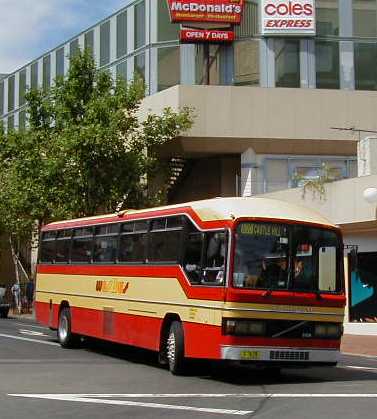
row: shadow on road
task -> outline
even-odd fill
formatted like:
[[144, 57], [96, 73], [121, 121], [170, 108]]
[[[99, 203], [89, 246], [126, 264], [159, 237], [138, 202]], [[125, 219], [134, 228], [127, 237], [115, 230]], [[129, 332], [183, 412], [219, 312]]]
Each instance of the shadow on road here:
[[[200, 378], [204, 380], [210, 380], [243, 386], [256, 385], [269, 385], [273, 384], [342, 382], [375, 381], [377, 378], [377, 373], [359, 370], [353, 370], [340, 367], [319, 367], [296, 369], [291, 368], [283, 369], [280, 372], [276, 369], [263, 369], [248, 365], [228, 364], [224, 363], [203, 361], [188, 361], [188, 367], [186, 376]], [[156, 352], [123, 345], [111, 343], [90, 338], [83, 341], [81, 349], [134, 364], [146, 365], [161, 370], [166, 369], [166, 373], [168, 374], [167, 368], [159, 364]]]

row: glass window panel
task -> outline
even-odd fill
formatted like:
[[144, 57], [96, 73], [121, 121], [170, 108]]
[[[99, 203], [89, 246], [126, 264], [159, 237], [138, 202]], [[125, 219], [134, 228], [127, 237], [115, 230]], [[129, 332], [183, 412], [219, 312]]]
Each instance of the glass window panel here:
[[158, 48], [158, 91], [161, 91], [176, 85], [180, 83], [180, 47], [171, 47], [169, 48]]
[[355, 88], [359, 90], [377, 90], [377, 44], [367, 43], [355, 43], [354, 46], [355, 74]]
[[14, 119], [14, 115], [10, 115], [8, 119], [8, 123], [7, 127], [8, 131], [10, 131], [14, 130], [15, 124]]
[[141, 79], [145, 80], [145, 53], [143, 53], [136, 56], [135, 55], [134, 64], [134, 70], [136, 76], [143, 78]]
[[137, 232], [146, 232], [148, 229], [148, 222], [146, 221], [137, 221], [139, 222], [135, 222], [134, 231]]
[[259, 6], [257, 2], [245, 2], [245, 6], [242, 18], [241, 24], [235, 26], [235, 31], [237, 39], [245, 37], [249, 37], [254, 36], [260, 33], [259, 20]]
[[4, 112], [4, 83], [2, 80], [0, 83], [0, 114], [1, 116]]
[[317, 35], [328, 35], [339, 36], [339, 11], [338, 0], [316, 0], [316, 19]]
[[166, 1], [160, 1], [158, 3], [158, 41], [160, 42], [164, 41], [177, 40], [179, 37], [179, 32], [180, 24], [171, 24], [169, 12]]
[[130, 233], [134, 232], [134, 224], [133, 222], [129, 222], [121, 225], [121, 232], [124, 233]]
[[57, 237], [58, 239], [69, 238], [72, 236], [72, 230], [60, 230], [59, 232], [58, 230]]
[[291, 87], [293, 88], [300, 87], [300, 71], [299, 48], [300, 45], [298, 40], [291, 40], [275, 39], [275, 57], [276, 87]]
[[260, 72], [259, 55], [259, 41], [251, 40], [243, 41], [234, 43], [234, 85], [259, 85]]
[[97, 235], [101, 235], [118, 234], [119, 230], [119, 224], [109, 224], [107, 225], [99, 226], [95, 228], [95, 234]]
[[55, 240], [51, 240], [49, 241], [43, 242], [41, 246], [41, 251], [40, 258], [41, 262], [47, 263], [51, 263], [54, 261], [55, 257], [56, 248], [56, 244]]
[[93, 228], [89, 227], [85, 227], [83, 228], [82, 228], [74, 230], [74, 237], [80, 237], [89, 236], [93, 235]]
[[92, 252], [93, 242], [92, 238], [82, 238], [78, 239], [74, 239], [72, 245], [71, 261], [74, 262], [90, 263], [92, 256]]
[[84, 47], [87, 51], [88, 49], [93, 56], [94, 48], [94, 31], [92, 30], [88, 32], [87, 32], [84, 37]]
[[152, 231], [159, 230], [165, 230], [166, 228], [166, 222], [167, 222], [166, 218], [160, 218], [162, 219], [157, 219], [152, 221], [150, 230]]
[[188, 277], [191, 283], [200, 283], [201, 279], [202, 269], [201, 270], [202, 249], [204, 240], [204, 234], [200, 232], [190, 232], [185, 240], [184, 247], [184, 255], [183, 266]]
[[51, 56], [49, 55], [43, 58], [43, 88], [45, 91], [49, 89], [51, 84]]
[[26, 87], [26, 69], [22, 70], [21, 70], [19, 74], [19, 106], [23, 106], [25, 104], [26, 100], [25, 101]]
[[124, 78], [122, 79], [127, 80], [127, 63], [126, 61], [117, 65], [116, 70], [117, 77]]
[[63, 47], [56, 51], [56, 77], [60, 77], [64, 76], [65, 69], [64, 62], [64, 57], [65, 59], [64, 52], [64, 47]]
[[272, 192], [280, 190], [287, 189], [289, 185], [288, 159], [266, 159], [264, 164], [265, 170], [265, 182], [266, 188], [265, 192]]
[[328, 42], [316, 41], [316, 84], [317, 88], [334, 89], [340, 89], [339, 63], [339, 46], [338, 42]]
[[376, 0], [353, 0], [353, 24], [354, 36], [365, 37], [377, 37], [377, 4]]
[[119, 58], [127, 54], [127, 11], [125, 11], [117, 15], [117, 58]]
[[38, 62], [36, 62], [31, 65], [31, 89], [38, 89]]
[[19, 129], [21, 130], [25, 130], [26, 126], [26, 110], [25, 112], [24, 110], [19, 113]]
[[74, 57], [79, 51], [79, 41], [80, 40], [76, 39], [71, 42], [70, 43], [70, 58]]
[[[220, 85], [220, 57], [221, 47], [218, 45], [196, 45], [196, 83], [201, 84]], [[209, 58], [209, 72], [207, 66], [208, 60]]]
[[145, 234], [128, 234], [120, 237], [119, 261], [124, 262], [144, 262], [145, 258], [146, 243], [146, 239], [147, 235]]
[[206, 233], [204, 255], [204, 263], [202, 277], [202, 282], [216, 285], [221, 285], [224, 280], [225, 263], [226, 253], [226, 234], [223, 232], [212, 232], [210, 233]]
[[156, 232], [150, 234], [150, 238], [148, 250], [148, 260], [151, 262], [176, 262], [179, 258], [181, 239], [182, 232], [179, 230], [171, 230], [173, 231]]
[[135, 5], [134, 11], [135, 25], [134, 31], [135, 35], [135, 49], [137, 49], [145, 45], [145, 34], [146, 30], [145, 21], [145, 2], [143, 1]]
[[101, 263], [110, 262], [114, 263], [116, 259], [117, 249], [117, 244], [118, 240], [117, 237], [101, 237], [96, 239], [94, 243], [94, 254], [93, 261]]
[[110, 61], [110, 21], [106, 21], [108, 22], [103, 23], [100, 28], [100, 66], [102, 66], [107, 65]]
[[69, 254], [70, 250], [71, 240], [67, 239], [56, 240], [56, 251], [55, 262], [60, 263], [68, 262], [69, 258]]
[[13, 75], [8, 78], [8, 112], [14, 110], [15, 102], [15, 76]]
[[167, 220], [167, 228], [179, 228], [183, 227], [184, 218], [180, 216], [176, 217], [168, 217]]

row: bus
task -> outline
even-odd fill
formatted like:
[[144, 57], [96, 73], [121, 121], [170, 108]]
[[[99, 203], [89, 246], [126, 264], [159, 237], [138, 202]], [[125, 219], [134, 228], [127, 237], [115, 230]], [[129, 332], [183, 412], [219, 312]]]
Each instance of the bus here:
[[189, 359], [233, 361], [274, 368], [324, 365], [335, 366], [339, 357], [344, 318], [345, 298], [342, 236], [339, 229], [317, 213], [303, 207], [276, 200], [258, 198], [218, 198], [143, 210], [127, 210], [116, 214], [51, 223], [43, 227], [41, 232], [36, 292], [36, 319], [57, 332], [58, 339], [63, 348], [73, 347], [81, 337], [90, 337], [157, 351], [161, 362], [167, 364], [172, 374], [182, 374]]

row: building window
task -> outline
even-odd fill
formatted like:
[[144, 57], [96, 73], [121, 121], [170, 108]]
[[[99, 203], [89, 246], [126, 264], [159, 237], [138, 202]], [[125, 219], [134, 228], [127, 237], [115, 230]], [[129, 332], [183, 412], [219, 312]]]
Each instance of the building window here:
[[88, 32], [87, 32], [84, 37], [84, 46], [85, 50], [88, 50], [93, 57], [94, 53], [94, 31], [92, 30]]
[[127, 62], [125, 61], [117, 65], [116, 70], [117, 79], [118, 78], [123, 78], [121, 79], [127, 80]]
[[340, 89], [339, 64], [339, 46], [338, 42], [330, 42], [316, 41], [316, 84], [317, 88], [332, 89]]
[[64, 59], [65, 58], [64, 53], [64, 47], [63, 47], [56, 51], [56, 77], [63, 77], [64, 75], [65, 70]]
[[134, 74], [142, 78], [145, 82], [145, 53], [143, 53], [136, 56], [135, 55], [134, 62]]
[[220, 68], [221, 50], [221, 46], [217, 45], [196, 45], [196, 84], [203, 85], [220, 85]]
[[143, 1], [135, 5], [134, 10], [134, 16], [135, 22], [134, 21], [135, 28], [134, 26], [135, 42], [135, 49], [137, 49], [145, 45], [145, 34], [146, 30], [145, 19], [145, 2]]
[[4, 83], [2, 80], [0, 83], [0, 115], [4, 114]]
[[51, 83], [51, 56], [49, 55], [43, 58], [43, 88], [45, 91], [49, 90]]
[[24, 131], [26, 127], [26, 111], [22, 110], [24, 111], [19, 112], [19, 130]]
[[322, 36], [339, 36], [339, 13], [338, 0], [316, 0], [316, 19], [317, 35]]
[[169, 12], [166, 1], [158, 1], [158, 41], [160, 42], [173, 40], [177, 40], [179, 37], [179, 32], [180, 24], [172, 24], [170, 20]]
[[38, 89], [38, 62], [34, 62], [31, 66], [31, 89]]
[[377, 90], [377, 44], [371, 43], [355, 43], [354, 46], [355, 75], [355, 88], [359, 90]]
[[70, 58], [72, 59], [79, 51], [79, 41], [80, 40], [76, 39], [71, 42], [70, 43]]
[[103, 23], [100, 28], [100, 66], [102, 66], [107, 65], [110, 61], [110, 21], [106, 21], [108, 22]]
[[377, 37], [377, 0], [353, 0], [353, 24], [354, 36], [359, 37]]
[[173, 86], [179, 84], [180, 80], [180, 47], [172, 47], [168, 48], [158, 48], [158, 91], [161, 91]]
[[[13, 75], [8, 78], [8, 112], [12, 111], [14, 110], [15, 102], [15, 76]], [[8, 122], [8, 129], [9, 127], [9, 120]]]
[[299, 61], [300, 44], [298, 40], [293, 40], [275, 39], [274, 45], [275, 47], [275, 75], [276, 87], [286, 87], [295, 88], [300, 87], [300, 59]]
[[127, 54], [127, 12], [125, 11], [117, 15], [117, 58], [119, 58]]
[[245, 85], [259, 85], [260, 70], [259, 59], [259, 40], [246, 40], [234, 43], [234, 79], [233, 84], [238, 86]]
[[26, 87], [27, 89], [26, 82], [26, 69], [22, 70], [21, 70], [19, 74], [19, 106], [23, 106], [26, 102], [25, 96], [26, 92]]
[[255, 2], [245, 2], [245, 6], [242, 18], [241, 24], [235, 27], [235, 31], [237, 39], [251, 37], [260, 34], [259, 15], [259, 5]]
[[8, 132], [11, 131], [15, 130], [14, 129], [15, 124], [14, 123], [14, 115], [10, 116], [9, 115], [8, 122], [7, 128]]

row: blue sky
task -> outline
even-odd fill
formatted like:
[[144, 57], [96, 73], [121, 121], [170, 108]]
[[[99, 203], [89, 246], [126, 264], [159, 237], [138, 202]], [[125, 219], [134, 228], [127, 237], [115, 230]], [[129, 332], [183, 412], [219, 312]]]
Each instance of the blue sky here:
[[129, 0], [0, 0], [0, 73], [10, 73], [75, 35], [129, 3]]

